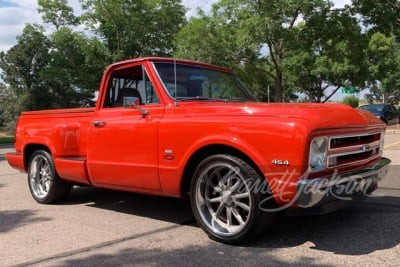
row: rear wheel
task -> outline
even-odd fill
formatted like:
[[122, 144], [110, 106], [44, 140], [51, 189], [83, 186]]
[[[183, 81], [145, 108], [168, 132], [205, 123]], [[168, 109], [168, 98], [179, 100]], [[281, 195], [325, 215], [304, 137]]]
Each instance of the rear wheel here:
[[262, 183], [262, 185], [267, 186], [265, 179], [260, 176], [248, 163], [239, 158], [234, 156], [221, 154], [211, 156], [202, 161], [196, 170], [191, 185], [191, 204], [194, 216], [202, 229], [213, 239], [220, 242], [232, 244], [238, 244], [249, 240], [261, 234], [272, 222], [275, 216], [275, 212], [268, 212], [260, 208], [266, 206], [265, 199], [268, 196], [262, 192], [266, 190], [256, 190], [262, 188], [253, 186]]
[[34, 152], [30, 159], [28, 171], [28, 183], [30, 191], [34, 199], [39, 203], [43, 204], [47, 204], [63, 200], [68, 196], [71, 190], [72, 185], [69, 183], [61, 179], [56, 172], [51, 154], [44, 150], [39, 150]]

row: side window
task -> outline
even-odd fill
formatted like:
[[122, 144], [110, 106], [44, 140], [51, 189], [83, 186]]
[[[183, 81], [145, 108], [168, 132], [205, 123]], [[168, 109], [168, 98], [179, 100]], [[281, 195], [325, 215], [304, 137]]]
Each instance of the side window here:
[[151, 82], [145, 69], [143, 67], [143, 78], [144, 76], [143, 83], [143, 92], [142, 96], [143, 95], [145, 99], [145, 103], [146, 105], [155, 104], [160, 104], [160, 103], [159, 99]]
[[159, 104], [159, 99], [143, 65], [136, 66], [127, 68], [114, 71], [109, 81], [104, 106], [106, 108], [119, 107], [123, 107], [123, 97], [135, 97], [139, 98], [140, 105], [144, 105]]

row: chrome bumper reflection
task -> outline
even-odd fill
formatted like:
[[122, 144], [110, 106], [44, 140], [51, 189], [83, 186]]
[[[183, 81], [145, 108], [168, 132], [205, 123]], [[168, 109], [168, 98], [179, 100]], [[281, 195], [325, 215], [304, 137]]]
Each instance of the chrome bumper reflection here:
[[382, 158], [379, 162], [372, 166], [358, 171], [345, 173], [333, 178], [330, 177], [326, 178], [319, 178], [308, 180], [301, 180], [297, 186], [297, 203], [299, 207], [305, 208], [314, 207], [327, 201], [344, 200], [350, 200], [357, 196], [359, 197], [364, 194], [366, 196], [377, 188], [378, 181], [384, 178], [388, 171], [388, 166], [391, 161], [386, 158]]

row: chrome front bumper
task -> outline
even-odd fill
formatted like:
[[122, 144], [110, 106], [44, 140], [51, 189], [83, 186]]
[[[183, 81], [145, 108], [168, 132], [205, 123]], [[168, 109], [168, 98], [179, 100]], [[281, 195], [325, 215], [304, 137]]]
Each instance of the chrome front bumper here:
[[386, 158], [382, 158], [379, 162], [374, 165], [364, 169], [352, 172], [341, 174], [335, 177], [318, 178], [314, 179], [300, 181], [297, 186], [297, 205], [302, 208], [310, 208], [334, 202], [338, 202], [349, 201], [366, 197], [376, 189], [378, 181], [384, 178], [388, 171], [388, 166], [391, 161]]

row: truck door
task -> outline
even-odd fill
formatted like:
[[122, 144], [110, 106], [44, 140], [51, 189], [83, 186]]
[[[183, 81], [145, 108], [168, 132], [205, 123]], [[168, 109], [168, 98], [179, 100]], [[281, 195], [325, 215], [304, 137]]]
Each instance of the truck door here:
[[[145, 66], [137, 63], [132, 65], [122, 67], [113, 71], [108, 80], [107, 92], [98, 100], [101, 104], [92, 122], [88, 143], [88, 172], [93, 184], [97, 186], [132, 191], [156, 191], [161, 189], [158, 174], [157, 139], [157, 134], [159, 122], [164, 112], [164, 107], [160, 103], [159, 98], [147, 74]], [[147, 115], [135, 108], [126, 108], [122, 106], [124, 97], [139, 97], [140, 106], [150, 113]]]

